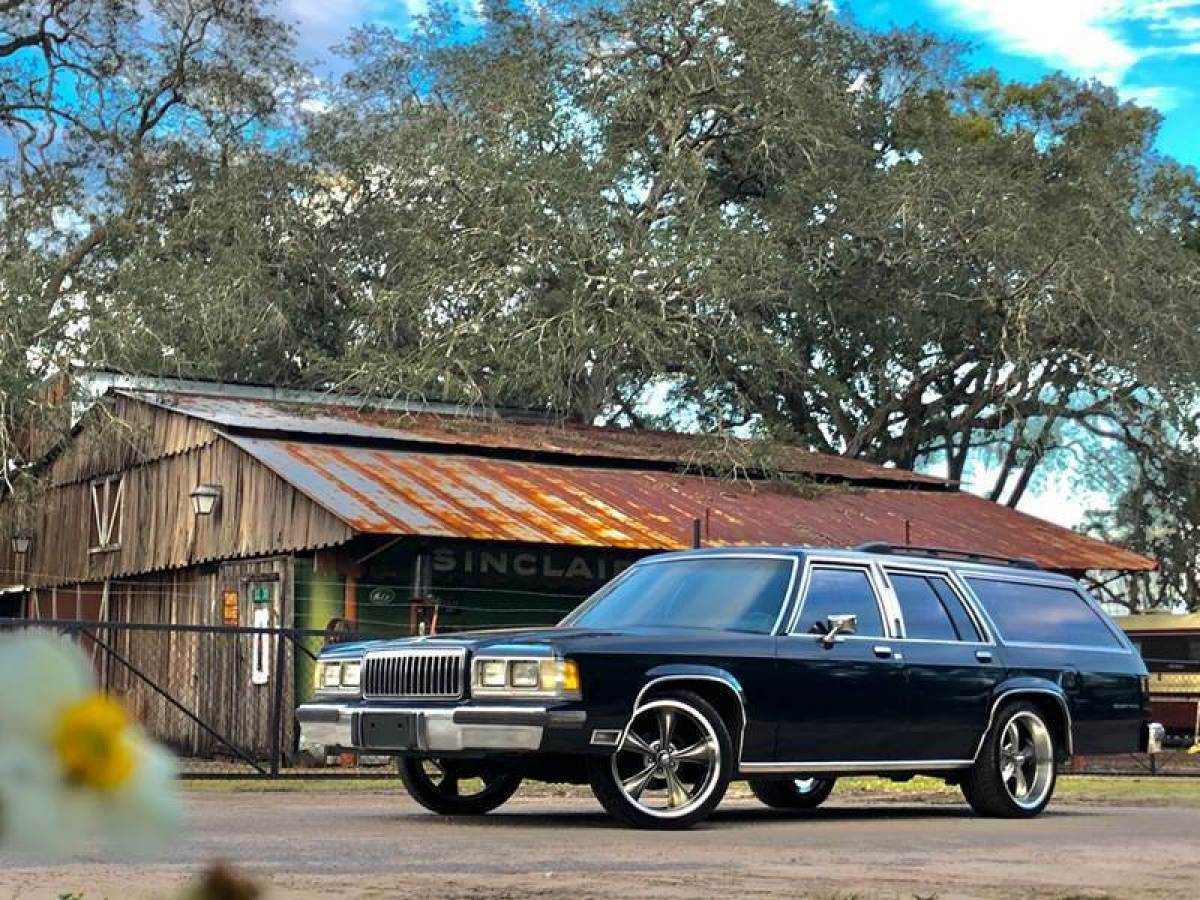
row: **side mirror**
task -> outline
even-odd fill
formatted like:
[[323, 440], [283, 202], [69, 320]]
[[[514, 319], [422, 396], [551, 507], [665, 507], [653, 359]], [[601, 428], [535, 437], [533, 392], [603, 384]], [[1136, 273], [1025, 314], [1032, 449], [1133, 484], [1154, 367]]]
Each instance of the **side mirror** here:
[[857, 616], [850, 614], [843, 614], [839, 615], [831, 615], [824, 621], [825, 631], [821, 638], [821, 643], [826, 647], [832, 647], [837, 636], [857, 633]]

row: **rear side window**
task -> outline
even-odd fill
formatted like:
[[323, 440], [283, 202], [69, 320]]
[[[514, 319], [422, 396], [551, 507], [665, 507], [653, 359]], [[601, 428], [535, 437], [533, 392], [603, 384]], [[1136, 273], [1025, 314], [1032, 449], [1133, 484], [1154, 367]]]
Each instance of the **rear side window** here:
[[865, 569], [820, 566], [813, 568], [801, 611], [800, 620], [795, 629], [797, 633], [814, 634], [825, 634], [824, 622], [829, 616], [847, 614], [857, 616], [857, 635], [877, 637], [884, 634], [883, 623], [875, 592]]
[[1099, 616], [1078, 593], [1068, 588], [976, 578], [967, 578], [969, 584], [1006, 641], [1019, 642], [1117, 648], [1123, 646]]
[[980, 641], [981, 636], [959, 598], [943, 577], [933, 575], [888, 572], [901, 608], [905, 627], [905, 636], [913, 639], [955, 641]]

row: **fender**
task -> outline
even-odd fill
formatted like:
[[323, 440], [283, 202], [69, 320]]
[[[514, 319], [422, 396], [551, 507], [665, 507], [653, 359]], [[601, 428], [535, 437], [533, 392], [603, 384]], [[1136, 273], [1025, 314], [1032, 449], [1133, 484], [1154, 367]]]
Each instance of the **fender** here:
[[646, 682], [636, 696], [631, 711], [635, 711], [640, 706], [643, 696], [656, 684], [668, 681], [691, 680], [704, 680], [720, 682], [730, 689], [736, 697], [743, 712], [743, 722], [745, 718], [745, 693], [739, 681], [728, 671], [715, 666], [679, 663], [661, 665], [651, 669], [646, 674]]
[[737, 737], [737, 758], [740, 759], [747, 719], [745, 693], [739, 681], [729, 672], [718, 667], [698, 664], [675, 663], [662, 665], [651, 669], [646, 673], [646, 682], [639, 691], [631, 707], [629, 720], [621, 732], [616, 746], [623, 744], [634, 715], [642, 704], [643, 697], [655, 686], [674, 681], [712, 681], [725, 686], [737, 699], [741, 716], [741, 732]]
[[1023, 676], [1009, 679], [1001, 683], [994, 689], [987, 723], [981, 735], [972, 759], [978, 760], [984, 742], [993, 725], [997, 711], [1004, 701], [1018, 695], [1027, 694], [1049, 695], [1057, 701], [1063, 712], [1066, 725], [1066, 755], [1073, 756], [1073, 723], [1069, 703], [1061, 685], [1047, 679], [1031, 676]]

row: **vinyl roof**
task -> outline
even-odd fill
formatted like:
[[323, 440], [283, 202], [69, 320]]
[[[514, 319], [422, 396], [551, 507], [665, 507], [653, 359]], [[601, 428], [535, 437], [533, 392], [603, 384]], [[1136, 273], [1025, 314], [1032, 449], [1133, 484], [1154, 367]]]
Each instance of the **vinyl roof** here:
[[774, 482], [725, 481], [669, 471], [545, 463], [416, 449], [326, 443], [297, 438], [227, 434], [229, 439], [361, 534], [407, 535], [648, 550], [682, 549], [690, 546], [694, 518], [707, 522], [706, 545], [752, 545], [771, 544], [848, 547], [875, 540], [903, 542], [907, 523], [912, 543], [1034, 559], [1045, 568], [1059, 570], [1149, 570], [1152, 560], [967, 493], [949, 490], [914, 490], [900, 483], [887, 487], [818, 487], [805, 491]]

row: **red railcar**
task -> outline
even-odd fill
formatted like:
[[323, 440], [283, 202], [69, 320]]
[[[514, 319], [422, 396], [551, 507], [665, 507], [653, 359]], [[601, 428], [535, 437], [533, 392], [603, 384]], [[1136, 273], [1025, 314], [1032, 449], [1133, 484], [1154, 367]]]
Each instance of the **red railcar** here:
[[1154, 614], [1123, 617], [1116, 620], [1139, 649], [1150, 673], [1150, 688], [1154, 719], [1165, 726], [1169, 734], [1189, 737], [1194, 741], [1200, 740], [1197, 730], [1200, 726], [1200, 615]]

